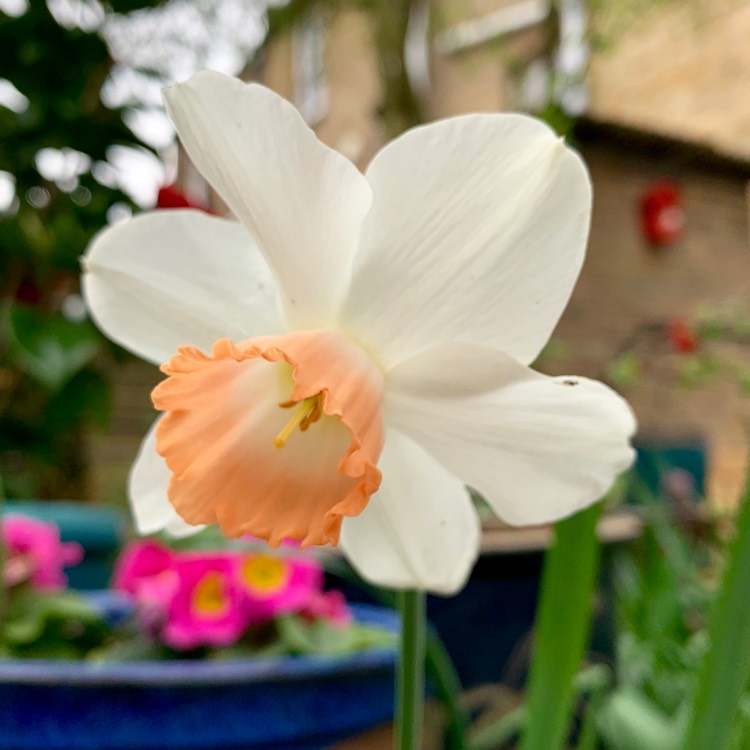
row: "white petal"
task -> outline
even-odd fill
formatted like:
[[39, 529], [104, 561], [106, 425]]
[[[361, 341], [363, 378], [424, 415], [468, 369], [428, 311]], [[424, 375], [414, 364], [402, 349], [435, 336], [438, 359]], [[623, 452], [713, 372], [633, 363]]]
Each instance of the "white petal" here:
[[247, 231], [239, 223], [188, 210], [163, 210], [140, 215], [125, 223], [107, 228], [95, 237], [83, 259], [83, 292], [90, 311], [98, 326], [112, 339], [139, 356], [156, 363], [167, 361], [181, 345], [193, 345], [209, 352], [213, 341], [227, 336], [236, 341], [281, 330], [283, 323], [277, 308], [278, 291], [266, 263], [255, 247]]
[[348, 286], [352, 255], [363, 219], [371, 203], [371, 192], [366, 180], [349, 161], [320, 142], [291, 104], [264, 87], [206, 71], [164, 92], [167, 108], [189, 157], [254, 237], [278, 280], [287, 316], [294, 327], [319, 327], [331, 322]]
[[459, 344], [424, 353], [389, 372], [386, 418], [421, 444], [446, 467], [483, 495], [502, 519], [517, 526], [551, 522], [574, 513], [601, 498], [611, 486], [616, 476], [630, 466], [635, 455], [628, 442], [635, 430], [635, 420], [627, 403], [604, 384], [578, 377], [546, 377], [527, 368], [502, 353], [481, 347]]
[[373, 584], [390, 588], [415, 588], [443, 594], [453, 594], [463, 586], [477, 557], [480, 541], [479, 521], [468, 493], [462, 482], [445, 470], [411, 439], [395, 430], [389, 430], [379, 465], [383, 474], [382, 485], [361, 515], [345, 519], [342, 528], [341, 545], [348, 558], [361, 576]]
[[409, 131], [382, 149], [366, 172], [374, 193], [373, 206], [363, 226], [360, 250], [355, 260], [351, 293], [341, 316], [377, 352], [386, 367], [427, 347], [457, 339], [497, 347], [525, 363], [533, 361], [547, 341], [570, 296], [583, 261], [590, 217], [591, 191], [585, 164], [547, 126], [527, 116], [512, 114], [477, 114], [453, 118]]
[[155, 435], [156, 422], [141, 443], [138, 454], [130, 472], [128, 484], [128, 493], [137, 532], [141, 535], [148, 535], [165, 531], [169, 536], [180, 537], [192, 535], [202, 530], [204, 526], [187, 524], [177, 514], [168, 499], [167, 492], [171, 474], [163, 458], [156, 452]]

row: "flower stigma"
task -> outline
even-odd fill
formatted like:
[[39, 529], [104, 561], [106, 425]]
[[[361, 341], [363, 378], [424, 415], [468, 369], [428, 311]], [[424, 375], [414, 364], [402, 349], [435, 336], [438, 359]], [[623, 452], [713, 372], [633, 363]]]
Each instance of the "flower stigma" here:
[[298, 402], [291, 400], [279, 403], [280, 408], [286, 409], [297, 406], [292, 416], [273, 441], [274, 445], [279, 448], [284, 447], [287, 441], [297, 427], [303, 432], [307, 430], [309, 426], [319, 420], [323, 413], [323, 396], [322, 392]]

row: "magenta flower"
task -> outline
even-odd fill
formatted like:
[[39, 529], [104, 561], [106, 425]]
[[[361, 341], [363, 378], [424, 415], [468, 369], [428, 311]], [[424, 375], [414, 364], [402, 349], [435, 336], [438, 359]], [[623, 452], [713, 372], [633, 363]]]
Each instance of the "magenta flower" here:
[[271, 555], [255, 551], [175, 552], [157, 542], [141, 541], [130, 544], [118, 559], [112, 586], [134, 597], [142, 625], [151, 635], [177, 650], [187, 650], [201, 646], [228, 646], [239, 640], [251, 626], [265, 623], [280, 615], [298, 613], [309, 619], [324, 619], [336, 625], [349, 625], [351, 617], [342, 594], [338, 592], [323, 593], [323, 569], [317, 561], [297, 554]]
[[83, 557], [83, 549], [76, 543], [61, 543], [58, 527], [54, 524], [21, 515], [12, 514], [5, 517], [2, 522], [2, 535], [8, 558], [6, 565], [9, 570], [24, 570], [23, 580], [29, 579], [31, 584], [39, 589], [54, 590], [63, 588], [68, 584], [63, 568], [77, 564]]
[[112, 585], [116, 589], [136, 596], [139, 589], [145, 581], [171, 570], [176, 554], [169, 548], [149, 540], [131, 542], [119, 557], [115, 566]]
[[301, 557], [283, 556], [255, 553], [238, 555], [235, 559], [237, 578], [244, 594], [246, 614], [250, 623], [259, 623], [267, 621], [278, 615], [302, 611], [308, 607], [320, 593], [323, 582], [323, 569], [316, 560]]
[[227, 555], [202, 555], [193, 554], [176, 557], [174, 567], [178, 584], [167, 611], [167, 619], [161, 634], [163, 641], [175, 649], [186, 650], [202, 646], [226, 646], [235, 643], [245, 632], [249, 624], [244, 601], [244, 594], [237, 581], [235, 560]]
[[117, 559], [111, 587], [134, 597], [141, 623], [147, 632], [157, 638], [168, 617], [169, 606], [179, 587], [178, 577], [174, 569], [176, 554], [167, 547], [149, 540], [131, 542]]

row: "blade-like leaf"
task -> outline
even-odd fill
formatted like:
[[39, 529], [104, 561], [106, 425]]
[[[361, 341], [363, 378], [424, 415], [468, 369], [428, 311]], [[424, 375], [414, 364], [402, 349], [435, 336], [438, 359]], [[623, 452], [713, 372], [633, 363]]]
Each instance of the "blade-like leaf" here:
[[589, 635], [593, 598], [596, 584], [599, 558], [599, 543], [595, 533], [600, 512], [599, 504], [556, 524], [556, 539], [545, 560], [535, 630], [535, 641], [527, 704], [528, 721], [520, 745], [521, 750], [562, 750], [566, 745], [574, 699], [574, 677], [580, 668]]

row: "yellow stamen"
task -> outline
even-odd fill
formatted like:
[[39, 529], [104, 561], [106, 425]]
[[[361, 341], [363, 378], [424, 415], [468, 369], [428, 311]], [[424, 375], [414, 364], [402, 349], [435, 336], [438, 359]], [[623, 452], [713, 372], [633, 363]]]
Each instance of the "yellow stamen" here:
[[320, 393], [305, 399], [300, 402], [286, 401], [279, 404], [280, 408], [289, 408], [296, 405], [297, 407], [292, 416], [273, 441], [274, 445], [279, 448], [284, 446], [291, 435], [298, 426], [302, 432], [307, 430], [310, 425], [318, 420], [323, 415], [322, 398]]

